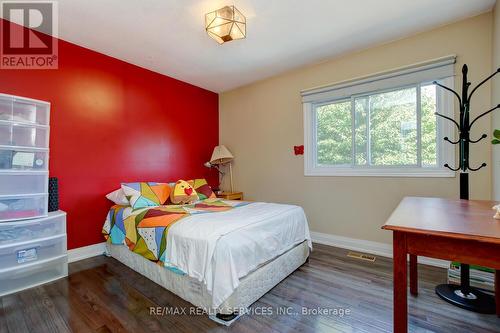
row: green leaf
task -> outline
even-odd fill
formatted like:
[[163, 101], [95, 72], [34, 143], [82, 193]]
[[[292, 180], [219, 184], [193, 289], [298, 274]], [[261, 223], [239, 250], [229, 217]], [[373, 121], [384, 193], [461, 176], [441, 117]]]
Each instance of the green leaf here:
[[492, 142], [492, 144], [497, 145], [495, 144], [500, 144], [500, 140], [496, 139], [493, 139]]
[[495, 128], [493, 135], [496, 139], [500, 139], [500, 130], [496, 129]]

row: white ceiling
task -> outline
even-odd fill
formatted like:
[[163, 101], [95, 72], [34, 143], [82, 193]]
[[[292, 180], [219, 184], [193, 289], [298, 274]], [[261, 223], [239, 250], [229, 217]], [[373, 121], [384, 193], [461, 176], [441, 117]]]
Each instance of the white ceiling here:
[[[226, 91], [276, 74], [284, 71], [422, 31], [486, 11], [493, 7], [496, 0], [225, 0], [59, 0], [59, 36], [65, 40], [216, 92]], [[204, 14], [232, 3], [247, 16], [247, 38], [220, 45], [208, 37], [204, 29]]]

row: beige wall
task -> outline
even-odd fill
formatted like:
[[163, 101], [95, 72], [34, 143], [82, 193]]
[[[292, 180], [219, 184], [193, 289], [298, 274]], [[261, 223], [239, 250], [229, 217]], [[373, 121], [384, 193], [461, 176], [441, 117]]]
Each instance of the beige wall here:
[[[304, 207], [312, 231], [380, 242], [391, 242], [391, 233], [379, 229], [401, 199], [406, 195], [453, 197], [458, 197], [458, 178], [433, 178], [331, 177], [304, 177], [303, 156], [293, 156], [293, 146], [303, 144], [303, 114], [300, 93], [302, 89], [324, 85], [456, 53], [458, 60], [456, 70], [458, 74], [463, 63], [468, 63], [471, 75], [470, 79], [474, 82], [490, 74], [492, 51], [492, 13], [482, 15], [404, 39], [297, 70], [221, 94], [220, 99], [220, 142], [226, 145], [235, 156], [234, 167], [235, 189], [244, 191], [246, 199], [297, 204]], [[471, 194], [473, 198], [488, 199], [491, 195], [491, 168], [477, 173], [472, 178]], [[473, 112], [477, 114], [490, 106], [491, 97], [489, 85], [479, 92], [473, 101]], [[491, 145], [483, 144], [474, 149], [473, 161], [491, 163]], [[491, 123], [487, 117], [479, 123], [474, 134], [490, 133]]]
[[[493, 12], [493, 62], [493, 70], [499, 68], [500, 68], [500, 2], [497, 2]], [[493, 146], [493, 164], [494, 190], [494, 200], [500, 200], [500, 145]], [[497, 75], [492, 84], [492, 105], [500, 104], [500, 75]], [[500, 129], [500, 110], [498, 110], [494, 113], [492, 125], [493, 129]]]

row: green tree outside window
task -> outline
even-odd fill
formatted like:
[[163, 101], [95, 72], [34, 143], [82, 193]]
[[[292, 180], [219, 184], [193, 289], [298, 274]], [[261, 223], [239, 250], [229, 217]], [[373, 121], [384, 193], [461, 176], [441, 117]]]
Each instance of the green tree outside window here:
[[492, 141], [492, 144], [497, 145], [495, 144], [500, 144], [500, 130], [496, 129], [493, 134], [494, 138]]

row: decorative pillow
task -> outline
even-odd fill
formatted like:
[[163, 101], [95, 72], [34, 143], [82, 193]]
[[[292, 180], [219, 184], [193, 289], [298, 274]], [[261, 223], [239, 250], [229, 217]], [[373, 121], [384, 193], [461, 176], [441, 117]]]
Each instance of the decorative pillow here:
[[129, 200], [126, 197], [124, 192], [121, 188], [107, 194], [106, 197], [108, 199], [117, 205], [126, 206], [130, 205], [129, 204]]
[[178, 180], [175, 184], [170, 197], [171, 202], [175, 204], [185, 204], [192, 203], [199, 200], [197, 193], [191, 185], [187, 182], [183, 180]]
[[167, 200], [171, 191], [169, 185], [165, 183], [145, 182], [138, 182], [136, 183], [123, 183], [121, 187], [126, 197], [129, 201], [130, 205], [134, 209], [154, 206], [158, 206], [164, 204]]
[[216, 198], [215, 194], [210, 187], [205, 179], [196, 179], [192, 180], [187, 181], [193, 188], [197, 193], [200, 200], [203, 200], [209, 198]]

